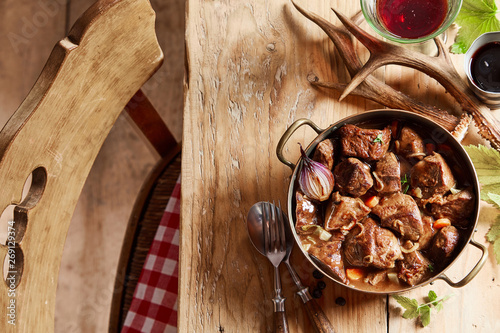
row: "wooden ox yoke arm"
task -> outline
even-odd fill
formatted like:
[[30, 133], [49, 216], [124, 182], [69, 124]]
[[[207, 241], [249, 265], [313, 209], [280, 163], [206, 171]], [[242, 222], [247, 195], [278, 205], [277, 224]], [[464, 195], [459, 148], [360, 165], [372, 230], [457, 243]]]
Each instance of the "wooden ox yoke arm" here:
[[[8, 269], [16, 272], [8, 283], [0, 282], [0, 305], [2, 315], [15, 299], [15, 326], [8, 322], [8, 317], [4, 316], [0, 322], [0, 332], [54, 332], [54, 319], [57, 279], [65, 240], [73, 212], [87, 176], [104, 141], [120, 113], [131, 98], [159, 67], [164, 59], [156, 38], [154, 27], [155, 15], [148, 0], [104, 0], [96, 3], [78, 20], [68, 36], [57, 44], [33, 89], [0, 133], [0, 207], [2, 211], [10, 205], [16, 205], [14, 231], [10, 244], [15, 243], [15, 264]], [[23, 186], [29, 174], [33, 175], [32, 185], [26, 198], [21, 202]], [[0, 246], [0, 258], [2, 263], [9, 250], [9, 243]], [[15, 298], [8, 295], [10, 282], [15, 283]]]

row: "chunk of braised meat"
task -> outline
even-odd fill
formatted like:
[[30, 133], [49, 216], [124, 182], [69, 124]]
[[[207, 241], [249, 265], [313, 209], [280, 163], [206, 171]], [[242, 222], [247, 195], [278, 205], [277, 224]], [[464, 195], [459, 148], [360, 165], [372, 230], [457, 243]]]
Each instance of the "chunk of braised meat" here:
[[370, 210], [361, 199], [344, 196], [340, 196], [339, 192], [334, 192], [327, 203], [325, 214], [325, 230], [335, 230], [339, 229], [342, 231], [350, 230], [359, 221], [369, 214]]
[[419, 208], [414, 200], [411, 196], [401, 193], [396, 193], [392, 195], [384, 197], [380, 200], [379, 204], [372, 208], [372, 212], [381, 218], [381, 225], [392, 229], [396, 231], [401, 235], [403, 239], [408, 239], [414, 241], [418, 241], [423, 232], [423, 225]]
[[419, 283], [425, 279], [429, 275], [431, 263], [420, 251], [416, 250], [409, 253], [403, 253], [404, 259], [398, 262], [398, 270], [399, 268], [398, 277], [399, 279], [404, 281], [410, 285], [413, 286]]
[[345, 257], [349, 264], [356, 266], [370, 266], [382, 269], [395, 267], [395, 261], [402, 258], [402, 253], [396, 236], [389, 230], [381, 227], [371, 218], [367, 218], [356, 225], [346, 237], [344, 244], [344, 251]]
[[421, 137], [412, 129], [408, 127], [403, 127], [401, 131], [400, 138], [395, 141], [395, 150], [398, 155], [401, 155], [407, 158], [415, 158], [422, 159], [425, 155], [425, 148], [424, 143]]
[[421, 161], [414, 165], [411, 171], [410, 176], [411, 192], [417, 197], [426, 199], [437, 194], [443, 194], [450, 190], [454, 186], [456, 182], [451, 170], [442, 156], [438, 153], [434, 152], [433, 154], [426, 157]]
[[344, 265], [342, 250], [341, 251], [343, 237], [339, 234], [335, 234], [327, 241], [319, 241], [309, 247], [308, 252], [311, 255], [315, 257], [331, 271], [336, 276], [344, 283], [348, 284], [345, 272]]
[[433, 238], [436, 233], [436, 231], [433, 227], [434, 222], [434, 218], [433, 217], [424, 215], [423, 217], [422, 215], [423, 231], [418, 241], [419, 245], [419, 249], [422, 250], [428, 249], [431, 245], [432, 241]]
[[373, 179], [370, 172], [370, 167], [365, 163], [355, 158], [348, 158], [338, 164], [335, 168], [333, 173], [335, 180], [335, 185], [342, 195], [350, 195], [356, 197], [358, 197], [366, 193], [373, 185]]
[[376, 270], [378, 271], [370, 272], [368, 273], [366, 278], [364, 280], [365, 283], [368, 283], [374, 286], [383, 281], [386, 280], [387, 276], [387, 271], [385, 270]]
[[323, 220], [321, 214], [320, 206], [315, 203], [311, 201], [301, 192], [297, 190], [296, 195], [296, 229], [298, 233], [302, 233], [306, 232], [302, 228], [303, 226], [314, 225], [323, 225]]
[[457, 245], [459, 241], [460, 237], [458, 230], [453, 226], [446, 226], [439, 230], [433, 240], [432, 245], [429, 251], [429, 257], [437, 264], [441, 266], [445, 265], [451, 258]]
[[327, 139], [322, 141], [318, 144], [316, 148], [312, 159], [322, 164], [331, 170], [333, 168], [334, 162], [334, 145], [333, 140], [329, 139]]
[[462, 227], [467, 226], [468, 222], [467, 218], [470, 217], [474, 209], [474, 195], [470, 189], [465, 189], [455, 194], [451, 194], [445, 197], [441, 196], [433, 196], [428, 202], [429, 211], [436, 219], [443, 218], [448, 218], [453, 225], [458, 225]]
[[387, 152], [376, 164], [375, 171], [373, 172], [374, 184], [374, 189], [378, 191], [379, 193], [384, 194], [392, 193], [401, 191], [400, 163], [396, 157], [392, 152]]
[[367, 160], [377, 160], [384, 156], [387, 151], [388, 150], [391, 138], [391, 129], [388, 127], [383, 130], [371, 129], [363, 129], [351, 124], [345, 124], [339, 131], [341, 140], [342, 152], [344, 156], [358, 157]]

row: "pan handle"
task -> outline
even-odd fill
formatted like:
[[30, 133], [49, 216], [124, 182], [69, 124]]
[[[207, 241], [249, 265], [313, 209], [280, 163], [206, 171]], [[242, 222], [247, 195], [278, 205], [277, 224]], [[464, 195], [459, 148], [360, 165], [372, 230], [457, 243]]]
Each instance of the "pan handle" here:
[[320, 128], [313, 122], [310, 119], [302, 118], [297, 120], [285, 131], [277, 145], [276, 152], [278, 159], [284, 164], [293, 170], [295, 169], [295, 164], [287, 160], [283, 155], [283, 150], [285, 145], [290, 138], [293, 133], [299, 128], [304, 125], [308, 125], [315, 131], [319, 134], [325, 130]]
[[472, 270], [461, 280], [457, 282], [451, 281], [444, 273], [436, 278], [443, 280], [451, 286], [451, 287], [458, 288], [462, 287], [469, 283], [479, 272], [485, 263], [487, 259], [488, 255], [488, 251], [486, 247], [472, 239], [469, 241], [472, 245], [480, 249], [482, 253], [481, 257], [478, 262]]

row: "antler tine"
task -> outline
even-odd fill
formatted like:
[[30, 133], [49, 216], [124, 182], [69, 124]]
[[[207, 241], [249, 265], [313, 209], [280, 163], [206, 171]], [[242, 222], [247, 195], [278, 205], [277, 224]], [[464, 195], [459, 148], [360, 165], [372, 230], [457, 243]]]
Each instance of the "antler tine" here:
[[446, 59], [448, 63], [452, 64], [451, 58], [449, 56], [448, 52], [447, 52], [443, 43], [443, 42], [439, 36], [437, 36], [433, 39], [437, 48], [437, 52], [436, 57], [442, 57]]
[[391, 63], [391, 61], [382, 57], [371, 57], [365, 64], [351, 80], [344, 90], [339, 99], [341, 101], [357, 88], [361, 83], [365, 81], [367, 77], [371, 75], [374, 71], [380, 67]]
[[[409, 110], [428, 117], [445, 128], [450, 132], [455, 130], [460, 123], [459, 119], [443, 110], [417, 101], [405, 94], [386, 85], [382, 86], [378, 94], [368, 86], [373, 82], [377, 82], [374, 77], [367, 77], [366, 84], [362, 84], [355, 88], [350, 94], [360, 96], [395, 109], [400, 109]], [[310, 73], [307, 78], [312, 85], [325, 88], [334, 89], [340, 92], [345, 91], [347, 84], [332, 82], [327, 82], [321, 81], [315, 74]], [[461, 129], [466, 130], [466, 123], [463, 123]]]
[[[400, 46], [388, 43], [377, 39], [371, 36], [354, 23], [348, 18], [334, 9], [332, 9], [347, 30], [369, 50], [370, 54], [370, 58], [357, 72], [347, 86], [338, 101], [341, 101], [363, 82], [370, 75], [377, 69], [385, 65], [398, 63], [403, 65], [407, 64], [404, 61], [406, 49]], [[401, 55], [401, 59], [395, 58], [390, 55], [397, 54]]]
[[331, 9], [336, 15], [349, 32], [357, 39], [366, 47], [371, 51], [377, 52], [381, 52], [384, 45], [379, 43], [376, 39], [372, 37], [356, 25], [348, 18], [341, 13], [332, 8]]

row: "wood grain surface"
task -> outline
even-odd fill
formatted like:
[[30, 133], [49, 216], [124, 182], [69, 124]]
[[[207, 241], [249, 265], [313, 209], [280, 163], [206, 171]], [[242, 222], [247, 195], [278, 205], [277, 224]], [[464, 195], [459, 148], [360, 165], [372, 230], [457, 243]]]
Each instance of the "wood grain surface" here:
[[[77, 206], [69, 231], [63, 254], [57, 291], [55, 332], [102, 332], [107, 330], [110, 306], [121, 243], [132, 206], [143, 181], [157, 160], [157, 156], [148, 146], [125, 115], [121, 115], [112, 129], [102, 148], [90, 173]], [[92, 0], [30, 0], [12, 1], [0, 1], [0, 125], [4, 125], [26, 96], [40, 73], [54, 45], [67, 34], [78, 17], [96, 1]], [[157, 16], [156, 22], [158, 39], [165, 56], [164, 66], [142, 87], [178, 140], [182, 136], [182, 122], [184, 59], [184, 1], [154, 0], [152, 4]]]
[[[333, 45], [321, 30], [298, 13], [289, 1], [246, 1], [214, 2], [190, 0], [187, 7], [186, 42], [188, 72], [184, 113], [179, 328], [179, 332], [270, 332], [272, 328], [272, 265], [249, 244], [246, 228], [246, 215], [252, 205], [261, 200], [279, 201], [286, 207], [286, 197], [291, 171], [277, 160], [275, 152], [279, 139], [289, 125], [299, 118], [309, 118], [323, 128], [348, 115], [381, 107], [360, 98], [350, 97], [339, 103], [337, 93], [311, 88], [306, 78], [311, 71], [325, 81], [346, 82], [349, 78]], [[402, 319], [402, 308], [390, 297], [356, 292], [329, 281], [319, 302], [338, 332], [404, 332], [432, 330], [438, 332], [490, 332], [500, 330], [499, 267], [491, 255], [484, 268], [470, 284], [460, 289], [453, 289], [441, 280], [405, 294], [422, 302], [431, 288], [439, 295], [454, 294], [440, 313], [433, 313], [430, 328], [422, 328], [418, 321]], [[415, 71], [397, 66], [387, 66], [374, 74], [405, 93], [459, 113], [456, 105], [435, 81]], [[286, 271], [282, 271], [290, 332], [312, 332], [300, 300]], [[301, 5], [333, 22], [340, 23], [330, 8], [351, 16], [361, 9], [358, 2], [334, 1], [300, 1]], [[448, 274], [455, 282], [465, 276], [478, 260], [480, 252], [470, 245]], [[297, 142], [308, 144], [317, 134], [311, 129], [301, 129], [294, 134], [285, 152], [292, 162], [298, 158]], [[306, 284], [314, 286], [317, 282], [311, 275], [312, 268], [296, 250], [291, 258]], [[487, 244], [484, 236], [496, 211], [486, 205], [482, 211], [475, 240]], [[472, 128], [466, 143], [480, 143]], [[452, 56], [457, 68], [462, 73], [462, 56]], [[361, 27], [370, 29], [364, 21]]]

